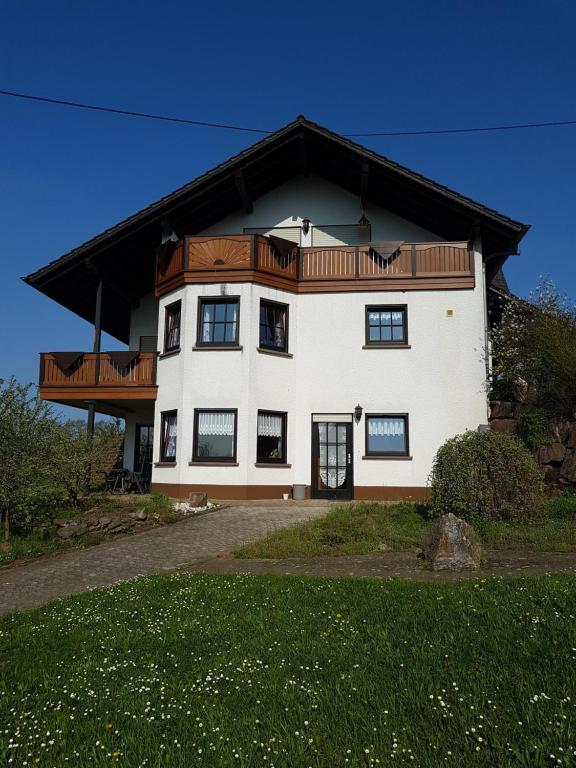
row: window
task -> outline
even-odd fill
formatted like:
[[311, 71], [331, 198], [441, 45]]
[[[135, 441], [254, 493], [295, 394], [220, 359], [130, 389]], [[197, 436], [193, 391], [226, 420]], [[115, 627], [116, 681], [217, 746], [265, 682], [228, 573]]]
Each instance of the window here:
[[366, 306], [366, 345], [393, 344], [407, 344], [407, 309], [405, 305], [399, 305], [395, 306]]
[[165, 314], [164, 345], [164, 352], [176, 351], [180, 349], [180, 335], [181, 313], [181, 302], [178, 301], [166, 307]]
[[407, 456], [409, 452], [408, 431], [408, 418], [407, 414], [391, 415], [370, 415], [366, 415], [366, 455], [390, 455]]
[[158, 346], [157, 342], [158, 342], [157, 336], [140, 336], [139, 347], [139, 351], [144, 352], [156, 352]]
[[160, 462], [166, 462], [175, 463], [176, 459], [177, 435], [177, 411], [171, 411], [161, 413], [161, 434], [160, 457]]
[[239, 297], [231, 298], [200, 298], [199, 303], [198, 331], [197, 346], [222, 345], [238, 346], [238, 331]]
[[258, 411], [257, 422], [257, 463], [286, 463], [286, 413], [263, 411]]
[[229, 462], [235, 462], [236, 458], [237, 426], [237, 409], [225, 410], [204, 410], [194, 409], [194, 438], [193, 461], [202, 462], [218, 461]]
[[259, 347], [284, 352], [288, 352], [288, 305], [262, 300], [260, 301], [260, 326]]

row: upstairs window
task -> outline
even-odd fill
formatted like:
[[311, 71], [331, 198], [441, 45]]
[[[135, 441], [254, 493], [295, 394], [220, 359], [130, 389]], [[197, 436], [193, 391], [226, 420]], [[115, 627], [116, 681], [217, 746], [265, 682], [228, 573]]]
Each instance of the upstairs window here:
[[409, 452], [408, 431], [408, 416], [404, 414], [366, 414], [366, 456], [407, 456]]
[[257, 424], [257, 463], [286, 463], [286, 413], [266, 411], [258, 411]]
[[161, 462], [175, 463], [176, 459], [177, 435], [177, 411], [170, 411], [161, 413], [161, 434], [160, 457]]
[[237, 410], [195, 409], [194, 414], [194, 437], [193, 462], [236, 462], [237, 426]]
[[264, 300], [260, 301], [260, 328], [259, 345], [261, 348], [284, 352], [288, 352], [288, 305], [278, 303]]
[[228, 297], [226, 298], [199, 298], [199, 312], [197, 346], [237, 346], [239, 337], [239, 297]]
[[366, 345], [400, 345], [407, 344], [408, 339], [407, 332], [407, 309], [405, 305], [383, 306], [366, 306]]
[[180, 350], [181, 304], [181, 300], [167, 306], [165, 312], [164, 348], [164, 352], [168, 352]]

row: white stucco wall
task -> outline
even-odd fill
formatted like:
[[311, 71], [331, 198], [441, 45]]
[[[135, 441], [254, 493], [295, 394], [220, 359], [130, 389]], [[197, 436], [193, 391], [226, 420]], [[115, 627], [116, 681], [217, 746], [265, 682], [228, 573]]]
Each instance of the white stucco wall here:
[[[358, 197], [319, 177], [314, 176], [306, 177], [300, 176], [278, 187], [268, 194], [254, 201], [252, 214], [248, 215], [241, 209], [199, 234], [241, 234], [244, 227], [257, 228], [266, 228], [274, 226], [299, 226], [306, 217], [313, 225], [356, 224], [363, 213]], [[440, 237], [382, 208], [371, 206], [365, 212], [371, 224], [371, 236], [373, 242], [401, 240], [408, 242], [419, 242], [442, 241]], [[302, 240], [302, 246], [311, 244]]]
[[[311, 485], [311, 413], [352, 413], [358, 402], [366, 413], [409, 413], [410, 460], [364, 460], [365, 418], [354, 426], [354, 486], [425, 487], [435, 451], [447, 438], [486, 422], [486, 397], [484, 389], [484, 285], [480, 278], [474, 290], [403, 291], [297, 294], [253, 284], [189, 285], [160, 298], [157, 335], [163, 339], [164, 307], [180, 298], [182, 302], [181, 352], [158, 360], [158, 396], [155, 412], [154, 460], [159, 458], [161, 412], [178, 409], [177, 460], [175, 466], [153, 468], [153, 483], [208, 485]], [[362, 213], [358, 198], [318, 178], [297, 178], [255, 202], [252, 216], [238, 212], [205, 231], [207, 235], [241, 233], [244, 227], [288, 226], [308, 217], [313, 224], [355, 224]], [[194, 408], [238, 408], [237, 466], [188, 465], [192, 457]], [[240, 295], [239, 351], [195, 351], [199, 296]], [[364, 349], [366, 304], [407, 304], [410, 349]], [[292, 468], [255, 467], [257, 414], [258, 409], [288, 412], [287, 461]], [[293, 359], [259, 353], [259, 306], [261, 297], [289, 304], [289, 349]], [[386, 211], [371, 207], [366, 213], [372, 223], [372, 240], [437, 241], [441, 238]], [[483, 275], [480, 250], [475, 251], [476, 276]]]
[[129, 348], [133, 350], [139, 350], [140, 336], [155, 336], [158, 331], [158, 300], [152, 292], [140, 299], [138, 306], [132, 309], [131, 314]]
[[[354, 426], [354, 459], [355, 485], [412, 487], [425, 485], [435, 451], [447, 438], [485, 422], [483, 299], [481, 286], [472, 291], [424, 291], [296, 295], [252, 284], [223, 285], [229, 295], [240, 295], [240, 351], [195, 351], [198, 297], [220, 295], [220, 286], [188, 286], [162, 299], [161, 306], [181, 297], [184, 306], [180, 354], [158, 361], [158, 395], [155, 424], [160, 425], [160, 412], [178, 409], [177, 466], [154, 469], [153, 482], [191, 484], [255, 485], [310, 484], [311, 413], [351, 413], [358, 402], [366, 413], [409, 413], [410, 460], [363, 460], [365, 420]], [[238, 408], [237, 467], [188, 466], [192, 456], [194, 408]], [[407, 304], [410, 349], [365, 349], [365, 304]], [[288, 412], [288, 468], [255, 468], [257, 410], [262, 409]], [[260, 297], [290, 304], [290, 359], [258, 353]], [[156, 430], [155, 458], [159, 455], [159, 429]], [[481, 271], [481, 256], [477, 254], [477, 269]]]

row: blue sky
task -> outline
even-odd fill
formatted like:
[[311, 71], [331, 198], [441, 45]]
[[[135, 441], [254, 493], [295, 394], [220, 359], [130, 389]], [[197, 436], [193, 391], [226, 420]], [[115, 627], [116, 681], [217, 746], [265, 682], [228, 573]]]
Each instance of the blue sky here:
[[[572, 2], [459, 2], [275, 3], [114, 2], [103, 0], [91, 4], [68, 1], [12, 3], [0, 0], [0, 88], [196, 119], [276, 129], [301, 113], [337, 132], [422, 129], [576, 119], [576, 5]], [[13, 374], [23, 381], [36, 381], [39, 350], [91, 348], [91, 326], [23, 284], [19, 279], [254, 142], [259, 136], [152, 122], [0, 98], [0, 207], [2, 275], [0, 282], [0, 378]], [[368, 147], [532, 226], [522, 246], [522, 256], [509, 259], [506, 273], [513, 291], [525, 296], [545, 274], [576, 300], [576, 242], [574, 182], [576, 175], [576, 126], [489, 134], [361, 139]], [[118, 347], [107, 338], [105, 348]]]

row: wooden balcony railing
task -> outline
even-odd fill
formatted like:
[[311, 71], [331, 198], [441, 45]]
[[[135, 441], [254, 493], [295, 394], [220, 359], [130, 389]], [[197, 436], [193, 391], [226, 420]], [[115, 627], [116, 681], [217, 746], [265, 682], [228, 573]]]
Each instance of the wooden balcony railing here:
[[[162, 250], [157, 262], [156, 286], [159, 294], [171, 289], [181, 282], [215, 282], [217, 273], [223, 273], [220, 279], [227, 281], [249, 280], [260, 274], [259, 281], [286, 285], [294, 290], [309, 290], [305, 283], [314, 283], [318, 290], [324, 281], [364, 281], [387, 281], [393, 286], [394, 281], [419, 280], [429, 287], [447, 277], [455, 287], [474, 287], [474, 255], [467, 242], [409, 243], [374, 243], [358, 246], [304, 247], [260, 235], [238, 235], [186, 237]], [[466, 279], [455, 283], [454, 278]]]
[[130, 361], [130, 353], [103, 352], [99, 353], [40, 353], [40, 383], [41, 390], [55, 389], [60, 390], [69, 390], [100, 389], [104, 395], [106, 390], [126, 390], [130, 398], [129, 392], [142, 387], [156, 387], [156, 353], [146, 352], [134, 352]]

